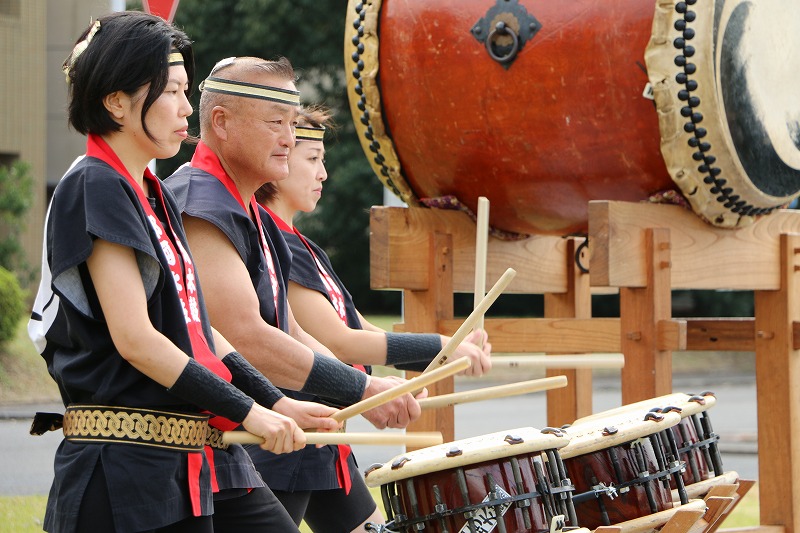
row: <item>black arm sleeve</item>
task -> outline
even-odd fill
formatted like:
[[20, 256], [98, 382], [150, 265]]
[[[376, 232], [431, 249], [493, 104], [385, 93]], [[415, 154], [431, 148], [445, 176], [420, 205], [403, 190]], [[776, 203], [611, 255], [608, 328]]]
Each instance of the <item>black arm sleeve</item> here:
[[194, 360], [190, 359], [184, 370], [173, 385], [168, 391], [178, 397], [213, 413], [226, 418], [234, 422], [240, 423], [245, 419], [253, 405], [254, 400], [235, 387]]
[[242, 355], [234, 351], [225, 356], [222, 361], [232, 374], [232, 384], [252, 397], [258, 404], [271, 409], [275, 403], [284, 397], [284, 394], [276, 387], [260, 372], [247, 361]]
[[367, 383], [367, 374], [360, 371], [334, 358], [314, 352], [314, 363], [307, 379], [300, 392], [312, 394], [333, 401], [339, 405], [348, 406], [358, 402], [362, 399]]

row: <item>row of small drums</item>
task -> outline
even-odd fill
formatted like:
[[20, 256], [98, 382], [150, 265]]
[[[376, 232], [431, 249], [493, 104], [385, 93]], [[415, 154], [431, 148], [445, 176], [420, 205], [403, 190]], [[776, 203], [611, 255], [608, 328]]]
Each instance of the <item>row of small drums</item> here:
[[678, 508], [703, 506], [702, 496], [716, 483], [733, 483], [739, 478], [735, 472], [724, 472], [718, 448], [719, 437], [714, 432], [708, 412], [717, 400], [711, 392], [694, 395], [675, 393], [592, 415], [560, 428], [537, 429], [526, 427], [483, 435], [401, 454], [385, 465], [374, 465], [364, 474], [367, 486], [380, 487], [388, 522], [377, 531], [428, 531], [445, 533], [548, 532], [615, 525], [648, 517], [668, 519]]

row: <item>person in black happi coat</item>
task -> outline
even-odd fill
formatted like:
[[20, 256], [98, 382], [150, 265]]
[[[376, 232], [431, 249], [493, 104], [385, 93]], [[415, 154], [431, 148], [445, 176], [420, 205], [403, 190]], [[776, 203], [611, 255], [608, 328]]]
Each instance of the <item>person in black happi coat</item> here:
[[[282, 394], [254, 369], [211, 327], [175, 200], [148, 168], [151, 159], [173, 157], [187, 136], [187, 117], [193, 112], [187, 96], [193, 80], [193, 54], [188, 37], [161, 18], [138, 12], [118, 12], [99, 19], [83, 32], [64, 67], [70, 90], [69, 119], [71, 127], [88, 136], [86, 153], [67, 172], [55, 190], [46, 221], [41, 281], [28, 331], [58, 385], [66, 410], [63, 417], [36, 415], [32, 434], [63, 427], [65, 437], [56, 452], [54, 481], [48, 499], [44, 529], [53, 532], [209, 532], [226, 530], [213, 524], [213, 493], [223, 494], [240, 509], [259, 514], [261, 524], [273, 524], [273, 531], [293, 531], [294, 523], [257, 474], [241, 446], [223, 446], [220, 431], [240, 425], [265, 439], [263, 448], [279, 454], [303, 448], [306, 438], [294, 420], [265, 408], [282, 401]], [[335, 410], [308, 402], [299, 407], [326, 430], [338, 427], [329, 417]]]

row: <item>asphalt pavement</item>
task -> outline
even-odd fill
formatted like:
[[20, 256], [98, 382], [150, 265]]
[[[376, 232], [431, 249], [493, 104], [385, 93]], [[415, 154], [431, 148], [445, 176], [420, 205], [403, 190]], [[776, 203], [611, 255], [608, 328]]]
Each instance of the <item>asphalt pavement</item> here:
[[[715, 430], [720, 436], [720, 448], [725, 472], [734, 469], [742, 478], [758, 480], [756, 398], [755, 378], [751, 375], [715, 375], [711, 379], [706, 375], [674, 376], [673, 381], [674, 392], [697, 393], [707, 390], [713, 391], [717, 399], [716, 405], [708, 412]], [[53, 456], [62, 438], [59, 431], [36, 437], [28, 433], [33, 414], [38, 411], [63, 412], [62, 404], [42, 404], [38, 405], [0, 405], [0, 431], [4, 437], [0, 443], [0, 495], [22, 495], [47, 494], [53, 477]], [[546, 427], [546, 393], [534, 393], [510, 398], [463, 404], [455, 407], [455, 440], [522, 427]], [[612, 375], [594, 379], [593, 403], [595, 412], [617, 407], [622, 403], [618, 377]], [[362, 472], [372, 464], [389, 462], [393, 457], [403, 452], [401, 446], [377, 446], [355, 445], [353, 449]], [[456, 378], [456, 391], [502, 384], [485, 379]], [[348, 421], [348, 432], [374, 431], [371, 425], [361, 416]]]

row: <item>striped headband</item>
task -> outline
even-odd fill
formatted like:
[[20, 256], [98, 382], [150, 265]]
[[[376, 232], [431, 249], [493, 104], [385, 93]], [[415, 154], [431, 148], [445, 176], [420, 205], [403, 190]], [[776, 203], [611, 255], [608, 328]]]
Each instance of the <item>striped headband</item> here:
[[269, 86], [237, 81], [229, 80], [210, 76], [203, 81], [198, 88], [202, 91], [207, 91], [237, 96], [267, 100], [279, 103], [295, 106], [300, 106], [300, 95], [299, 91], [288, 90]]
[[295, 131], [295, 141], [322, 141], [324, 137], [325, 129], [324, 127], [296, 126]]
[[168, 58], [168, 64], [171, 66], [180, 65], [184, 65], [184, 59], [181, 53], [174, 49], [169, 52]]

